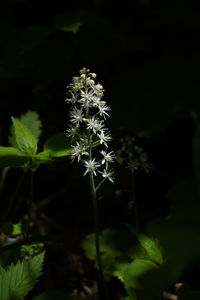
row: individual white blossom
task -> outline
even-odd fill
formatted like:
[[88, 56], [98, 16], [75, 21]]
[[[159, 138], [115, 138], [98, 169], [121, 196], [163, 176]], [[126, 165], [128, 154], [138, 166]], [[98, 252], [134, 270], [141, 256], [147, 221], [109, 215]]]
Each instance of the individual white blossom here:
[[83, 121], [83, 112], [82, 108], [80, 108], [74, 107], [70, 114], [70, 119], [73, 125], [74, 124], [78, 124]]
[[70, 136], [72, 139], [79, 133], [77, 133], [79, 126], [80, 125], [76, 124], [75, 127], [71, 125], [69, 127], [66, 131], [69, 138]]
[[87, 129], [92, 129], [95, 134], [99, 131], [101, 131], [104, 127], [103, 123], [101, 122], [103, 121], [101, 121], [93, 116], [93, 117], [90, 118], [86, 120], [87, 124]]
[[93, 97], [94, 93], [92, 90], [86, 91], [82, 91], [81, 89], [81, 96], [79, 101], [83, 106], [87, 105], [85, 106], [91, 106], [91, 102], [93, 101]]
[[107, 179], [113, 183], [114, 181], [113, 173], [114, 175], [114, 173], [111, 169], [110, 171], [106, 169], [102, 170], [104, 171], [99, 171], [100, 174], [102, 174], [102, 177]]
[[93, 160], [84, 161], [85, 163], [86, 170], [84, 174], [85, 176], [88, 172], [92, 172], [96, 177], [97, 173], [96, 175], [96, 170], [99, 166], [100, 168], [100, 164], [95, 161], [95, 157]]
[[[96, 73], [90, 73], [90, 69], [83, 68], [80, 72], [80, 76], [73, 77], [72, 83], [68, 87], [67, 99], [65, 100], [71, 105], [70, 116], [70, 124], [67, 130], [67, 134], [72, 140], [72, 153], [71, 158], [73, 162], [75, 159], [79, 162], [83, 162], [86, 169], [84, 175], [89, 173], [99, 177], [100, 174], [105, 180], [105, 178], [112, 182], [113, 182], [113, 171], [108, 171], [109, 167], [109, 164], [114, 162], [115, 156], [113, 151], [107, 152], [108, 144], [112, 139], [110, 133], [106, 127], [105, 122], [106, 119], [109, 115], [110, 108], [102, 98], [104, 94], [104, 90], [102, 85], [96, 81]], [[96, 147], [101, 147], [100, 152], [96, 151]], [[98, 156], [94, 157], [95, 152]]]
[[106, 112], [110, 110], [110, 108], [106, 105], [103, 103], [103, 104], [98, 106], [99, 111], [99, 115], [104, 117], [105, 120], [106, 116], [110, 117], [108, 116], [110, 115]]
[[103, 150], [99, 152], [103, 155], [103, 158], [101, 162], [101, 164], [106, 164], [106, 168], [108, 165], [108, 163], [113, 163], [115, 158], [114, 152], [112, 151], [108, 153], [105, 153], [107, 152]]
[[72, 159], [73, 161], [76, 157], [77, 159], [78, 163], [81, 159], [83, 155], [87, 155], [88, 156], [89, 154], [87, 150], [87, 149], [84, 144], [77, 142], [76, 141], [76, 145], [72, 146]]
[[100, 144], [104, 144], [107, 148], [108, 146], [107, 142], [111, 140], [112, 140], [111, 136], [109, 132], [105, 133], [103, 129], [100, 133], [101, 134], [98, 134], [99, 139], [100, 143]]

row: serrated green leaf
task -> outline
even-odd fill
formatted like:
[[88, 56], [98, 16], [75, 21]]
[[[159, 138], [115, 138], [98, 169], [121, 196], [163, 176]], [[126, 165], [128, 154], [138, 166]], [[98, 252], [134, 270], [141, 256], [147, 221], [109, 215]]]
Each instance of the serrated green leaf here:
[[44, 257], [44, 253], [42, 253], [28, 260], [23, 260], [22, 262], [18, 261], [16, 265], [9, 266], [7, 270], [2, 271], [2, 273], [0, 269], [0, 300], [22, 300], [28, 293], [33, 287], [41, 273]]
[[53, 157], [63, 157], [72, 154], [72, 149], [68, 147], [67, 142], [66, 136], [65, 134], [61, 132], [53, 136], [49, 139], [48, 139], [44, 145], [44, 151], [47, 151]]
[[11, 117], [13, 124], [15, 136], [15, 141], [16, 139], [17, 146], [21, 152], [26, 153], [24, 154], [32, 156], [35, 155], [37, 150], [37, 141], [35, 137], [30, 130], [29, 130], [27, 126], [22, 123], [17, 119], [13, 117]]
[[[41, 121], [37, 112], [35, 112], [30, 110], [20, 116], [20, 118], [15, 118], [18, 120], [28, 128], [35, 137], [38, 142], [39, 137], [41, 133]], [[16, 139], [14, 129], [12, 124], [10, 131], [11, 135], [8, 138], [10, 145], [14, 147], [17, 147]]]
[[6, 167], [10, 166], [11, 167], [21, 167], [27, 162], [30, 160], [30, 157], [29, 157], [25, 155], [17, 149], [12, 147], [4, 147], [0, 146], [0, 167]]
[[20, 122], [26, 126], [31, 132], [35, 137], [37, 140], [38, 142], [39, 137], [41, 134], [41, 128], [42, 124], [40, 119], [38, 113], [30, 110], [23, 114], [22, 114], [20, 118]]

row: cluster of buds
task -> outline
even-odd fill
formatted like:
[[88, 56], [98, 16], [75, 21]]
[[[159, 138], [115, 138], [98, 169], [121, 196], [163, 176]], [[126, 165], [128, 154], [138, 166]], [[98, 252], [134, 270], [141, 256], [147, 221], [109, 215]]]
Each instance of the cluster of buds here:
[[[67, 130], [67, 134], [72, 140], [72, 153], [71, 157], [73, 162], [76, 158], [78, 162], [83, 162], [86, 169], [84, 175], [90, 172], [96, 176], [101, 175], [103, 179], [107, 179], [113, 182], [113, 171], [110, 167], [110, 163], [113, 163], [115, 156], [113, 151], [107, 152], [108, 144], [112, 139], [109, 131], [105, 126], [105, 119], [109, 116], [108, 112], [111, 110], [102, 99], [104, 92], [103, 86], [96, 82], [96, 73], [91, 73], [89, 69], [83, 68], [80, 72], [80, 77], [73, 77], [72, 83], [68, 86], [67, 97], [66, 101], [71, 104], [70, 117], [70, 125]], [[100, 148], [102, 148], [97, 152], [96, 148]], [[96, 153], [94, 158], [94, 152]]]

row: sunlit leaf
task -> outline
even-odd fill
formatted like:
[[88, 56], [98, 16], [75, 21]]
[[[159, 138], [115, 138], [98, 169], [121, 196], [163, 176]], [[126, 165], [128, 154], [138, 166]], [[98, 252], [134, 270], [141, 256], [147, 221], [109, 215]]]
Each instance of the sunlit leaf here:
[[28, 128], [27, 126], [26, 126], [17, 119], [13, 117], [12, 116], [13, 128], [14, 126], [15, 139], [18, 147], [20, 151], [28, 155], [33, 156], [35, 153], [36, 155], [37, 147], [37, 141], [35, 137], [32, 133]]
[[128, 227], [133, 233], [137, 238], [140, 244], [138, 248], [137, 255], [138, 253], [138, 258], [146, 258], [158, 264], [162, 264], [163, 260], [162, 255], [161, 248], [159, 244], [157, 239], [153, 237], [150, 237], [137, 230], [129, 225], [128, 226]]
[[[18, 118], [14, 118], [18, 120], [28, 128], [35, 137], [38, 143], [38, 140], [41, 133], [41, 121], [37, 112], [35, 112], [30, 110], [23, 114]], [[13, 126], [12, 124], [10, 129], [11, 135], [8, 137], [10, 145], [14, 147], [17, 147], [16, 138]]]
[[30, 160], [30, 157], [27, 156], [23, 154], [18, 149], [11, 147], [4, 147], [0, 146], [0, 167], [8, 167], [6, 166], [15, 167], [21, 167], [27, 162]]

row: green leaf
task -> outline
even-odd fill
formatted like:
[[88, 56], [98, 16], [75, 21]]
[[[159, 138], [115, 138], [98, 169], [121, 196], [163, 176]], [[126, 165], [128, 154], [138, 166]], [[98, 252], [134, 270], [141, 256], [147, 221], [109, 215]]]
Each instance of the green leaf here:
[[78, 13], [61, 13], [55, 17], [54, 24], [55, 28], [59, 30], [64, 31], [71, 32], [76, 34], [79, 30], [83, 23], [81, 20], [81, 15]]
[[147, 274], [153, 270], [157, 269], [157, 268], [156, 264], [149, 260], [140, 259], [136, 259], [124, 270], [123, 268], [121, 276], [125, 285], [125, 286], [130, 287], [137, 289], [141, 289], [145, 287], [148, 282], [146, 279], [148, 278]]
[[53, 157], [63, 157], [72, 154], [72, 149], [67, 146], [67, 139], [65, 134], [61, 132], [62, 133], [57, 133], [57, 134], [53, 136], [49, 139], [47, 141], [44, 145], [44, 151], [47, 151]]
[[32, 133], [28, 128], [27, 126], [26, 126], [17, 119], [13, 117], [11, 117], [13, 124], [16, 142], [18, 147], [20, 151], [28, 155], [33, 156], [35, 153], [36, 155], [37, 147], [37, 141], [35, 137]]
[[60, 26], [57, 28], [63, 31], [67, 31], [71, 32], [76, 33], [78, 32], [82, 24], [82, 22], [75, 22], [75, 23], [65, 26]]
[[[38, 142], [39, 137], [41, 133], [41, 121], [37, 112], [35, 112], [30, 110], [20, 116], [20, 118], [15, 118], [18, 120], [28, 128], [35, 137]], [[8, 137], [10, 145], [14, 147], [18, 147], [17, 146], [13, 124], [10, 129], [11, 135]]]
[[16, 265], [9, 266], [7, 270], [3, 269], [4, 268], [0, 269], [0, 300], [22, 300], [28, 293], [33, 287], [41, 273], [42, 266], [44, 258], [44, 253], [42, 253], [28, 260], [23, 260], [22, 262], [18, 261]]
[[[119, 230], [113, 229], [108, 228], [108, 229], [103, 230], [100, 236], [100, 242], [101, 252], [108, 252], [115, 256], [122, 256], [127, 254], [132, 251], [133, 244], [133, 240], [131, 240], [131, 234], [128, 232], [123, 230]], [[81, 246], [85, 251], [86, 256], [94, 256], [96, 255], [95, 242], [95, 236], [92, 232], [92, 234], [87, 235], [82, 242]]]
[[132, 227], [128, 225], [127, 226], [133, 233], [137, 238], [140, 244], [137, 252], [138, 258], [145, 258], [150, 260], [158, 264], [162, 264], [163, 260], [162, 255], [161, 248], [159, 244], [157, 239], [153, 237], [150, 237], [146, 235]]
[[11, 167], [22, 167], [24, 164], [30, 160], [30, 157], [26, 156], [21, 152], [17, 149], [12, 147], [4, 147], [0, 146], [0, 167], [6, 167], [10, 166]]
[[34, 158], [36, 161], [36, 163], [49, 163], [53, 161], [53, 157], [51, 155], [49, 151], [45, 151], [37, 153], [35, 157]]
[[38, 113], [30, 110], [23, 114], [22, 114], [20, 118], [20, 122], [26, 126], [28, 126], [27, 127], [35, 137], [37, 140], [38, 142], [39, 135], [40, 137], [42, 131], [41, 130], [41, 125], [42, 127], [41, 120], [40, 121], [39, 117]]

